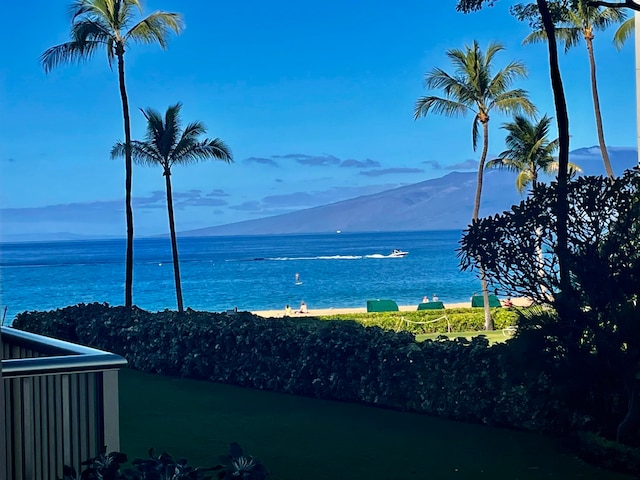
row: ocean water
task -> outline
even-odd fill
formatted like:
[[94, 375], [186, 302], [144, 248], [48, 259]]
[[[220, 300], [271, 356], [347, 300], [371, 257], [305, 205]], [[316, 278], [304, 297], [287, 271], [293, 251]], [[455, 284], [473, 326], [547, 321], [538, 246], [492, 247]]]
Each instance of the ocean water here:
[[[472, 293], [480, 290], [480, 282], [473, 273], [459, 271], [456, 253], [461, 231], [432, 231], [426, 232], [378, 233], [179, 238], [179, 248], [184, 305], [198, 310], [221, 311], [236, 307], [240, 310], [283, 309], [287, 303], [295, 309], [303, 299], [310, 308], [364, 307], [368, 299], [392, 299], [401, 305], [418, 304], [423, 296], [436, 294], [445, 303], [467, 301]], [[124, 301], [124, 274], [125, 240], [101, 240], [93, 241], [0, 243], [0, 306], [7, 309], [5, 323], [10, 323], [17, 313], [27, 310], [48, 310], [84, 302], [104, 302], [120, 306]], [[169, 239], [136, 239], [134, 250], [134, 303], [142, 308], [153, 311], [176, 308], [171, 250]], [[409, 252], [406, 257], [391, 259], [388, 255], [395, 247]], [[296, 272], [301, 280], [296, 284]]]

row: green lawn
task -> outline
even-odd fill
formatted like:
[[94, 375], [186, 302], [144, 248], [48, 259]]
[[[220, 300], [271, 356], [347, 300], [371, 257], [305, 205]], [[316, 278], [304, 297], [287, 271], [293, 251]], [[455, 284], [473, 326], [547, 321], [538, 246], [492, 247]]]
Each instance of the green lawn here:
[[452, 338], [463, 337], [470, 340], [474, 337], [481, 335], [485, 335], [491, 344], [503, 342], [512, 337], [508, 334], [506, 335], [500, 330], [496, 330], [494, 331], [473, 331], [463, 332], [441, 333], [419, 334], [415, 336], [417, 341], [423, 341], [429, 339], [433, 340], [442, 335]]
[[149, 447], [167, 451], [176, 458], [185, 457], [194, 465], [214, 466], [230, 441], [238, 441], [250, 453], [261, 459], [270, 470], [274, 480], [298, 480], [361, 479], [365, 480], [470, 479], [512, 480], [545, 479], [599, 479], [618, 480], [631, 478], [592, 468], [567, 454], [563, 454], [553, 440], [534, 434], [461, 423], [415, 414], [406, 413], [347, 403], [320, 400], [198, 381], [151, 375], [124, 369], [120, 375], [121, 450], [133, 458], [146, 456]]

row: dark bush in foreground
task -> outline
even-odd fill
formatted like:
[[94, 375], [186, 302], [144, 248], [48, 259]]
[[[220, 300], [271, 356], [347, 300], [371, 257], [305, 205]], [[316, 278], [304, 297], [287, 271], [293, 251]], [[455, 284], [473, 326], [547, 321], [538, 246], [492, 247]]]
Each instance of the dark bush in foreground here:
[[415, 342], [413, 334], [389, 332], [376, 327], [366, 328], [351, 321], [329, 322], [312, 319], [264, 319], [245, 312], [233, 315], [188, 310], [182, 315], [168, 311], [151, 313], [135, 308], [130, 311], [123, 308], [90, 303], [49, 312], [26, 312], [17, 316], [14, 327], [97, 347], [125, 356], [131, 367], [147, 372], [188, 377], [302, 395], [372, 404], [392, 408], [419, 412], [468, 421], [538, 430], [565, 430], [573, 422], [559, 412], [564, 407], [544, 397], [549, 388], [544, 378], [524, 378], [516, 367], [506, 344], [489, 347], [486, 338]]

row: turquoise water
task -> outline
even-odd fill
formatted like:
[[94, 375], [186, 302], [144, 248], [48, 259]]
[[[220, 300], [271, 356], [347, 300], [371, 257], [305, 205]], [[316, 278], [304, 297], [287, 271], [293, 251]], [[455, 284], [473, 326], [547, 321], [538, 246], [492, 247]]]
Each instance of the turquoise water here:
[[[444, 303], [465, 301], [481, 287], [474, 274], [459, 271], [456, 252], [461, 233], [457, 231], [379, 233], [181, 238], [179, 245], [184, 305], [199, 310], [219, 311], [237, 307], [241, 310], [283, 309], [287, 303], [296, 308], [303, 299], [310, 308], [364, 307], [367, 299], [390, 298], [401, 304], [418, 304], [423, 296], [436, 294]], [[101, 240], [95, 241], [13, 243], [0, 244], [0, 281], [2, 310], [7, 306], [6, 323], [19, 312], [27, 310], [47, 310], [84, 302], [106, 302], [115, 306], [123, 304], [125, 240]], [[169, 239], [140, 239], [135, 242], [134, 265], [134, 303], [142, 308], [153, 311], [176, 308], [170, 245]], [[410, 252], [405, 258], [389, 258], [388, 254], [395, 248]], [[302, 283], [295, 284], [296, 272]]]

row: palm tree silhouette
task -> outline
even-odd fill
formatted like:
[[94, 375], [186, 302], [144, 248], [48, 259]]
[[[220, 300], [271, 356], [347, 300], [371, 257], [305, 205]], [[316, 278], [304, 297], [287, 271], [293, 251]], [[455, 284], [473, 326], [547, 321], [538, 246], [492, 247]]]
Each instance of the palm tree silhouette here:
[[[555, 37], [565, 44], [565, 52], [580, 43], [580, 38], [584, 38], [589, 57], [591, 85], [598, 140], [606, 172], [609, 177], [615, 177], [610, 161], [605, 142], [597, 83], [595, 58], [593, 48], [594, 32], [604, 30], [613, 24], [623, 22], [626, 17], [625, 13], [620, 9], [593, 7], [588, 5], [587, 1], [579, 1], [574, 9], [566, 9], [565, 26], [559, 26], [555, 28]], [[547, 34], [542, 30], [532, 32], [526, 37], [522, 44], [535, 43], [547, 40]]]
[[[167, 205], [173, 257], [174, 274], [178, 312], [184, 312], [183, 304], [176, 233], [175, 228], [174, 214], [171, 179], [171, 168], [175, 165], [183, 165], [195, 163], [209, 159], [218, 159], [229, 163], [233, 161], [231, 151], [219, 138], [199, 140], [198, 137], [206, 132], [205, 126], [200, 122], [189, 123], [182, 131], [180, 118], [181, 102], [167, 108], [164, 118], [159, 112], [150, 108], [141, 110], [147, 121], [147, 133], [144, 141], [132, 140], [130, 150], [133, 160], [138, 164], [154, 166], [159, 165], [163, 170], [166, 185]], [[112, 159], [126, 155], [126, 144], [118, 143], [112, 149], [111, 153]]]
[[[435, 68], [425, 76], [425, 84], [427, 88], [443, 90], [444, 97], [434, 96], [425, 96], [418, 99], [414, 109], [414, 118], [425, 117], [430, 111], [447, 116], [462, 116], [473, 112], [472, 137], [473, 150], [477, 148], [480, 124], [483, 132], [482, 151], [478, 167], [477, 184], [472, 220], [478, 220], [483, 182], [483, 175], [489, 142], [489, 133], [488, 126], [492, 109], [509, 114], [522, 112], [535, 115], [535, 108], [528, 98], [528, 93], [521, 89], [509, 89], [516, 78], [526, 77], [527, 73], [525, 65], [519, 61], [512, 61], [492, 76], [494, 56], [505, 48], [499, 43], [490, 43], [484, 54], [475, 40], [471, 46], [465, 46], [464, 50], [456, 49], [448, 50], [447, 55], [455, 69], [455, 74], [451, 75], [439, 68]], [[490, 314], [488, 298], [488, 288], [483, 269], [481, 268], [481, 279], [483, 292], [485, 315], [485, 328], [493, 331], [493, 321]]]
[[[71, 21], [71, 41], [47, 49], [40, 58], [43, 67], [47, 73], [60, 64], [86, 61], [99, 49], [105, 47], [110, 68], [117, 59], [119, 86], [123, 112], [125, 145], [129, 146], [131, 141], [129, 107], [125, 84], [124, 56], [128, 43], [158, 43], [162, 49], [166, 49], [169, 30], [180, 33], [183, 27], [181, 14], [158, 11], [133, 24], [136, 11], [143, 13], [139, 0], [75, 0], [70, 5]], [[133, 280], [133, 214], [131, 197], [132, 167], [130, 148], [125, 148], [125, 201], [127, 232], [125, 287], [125, 306], [129, 309], [133, 304], [132, 292]]]

